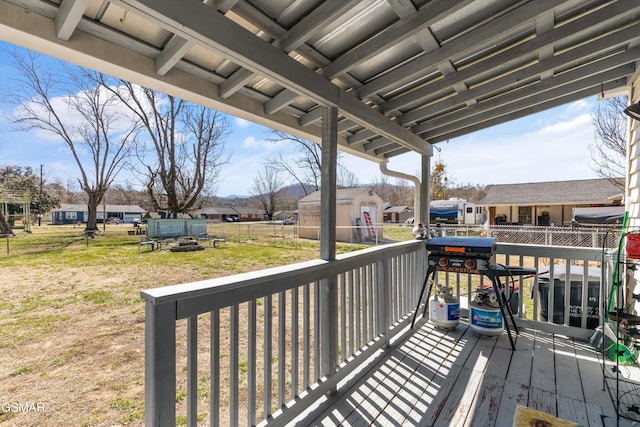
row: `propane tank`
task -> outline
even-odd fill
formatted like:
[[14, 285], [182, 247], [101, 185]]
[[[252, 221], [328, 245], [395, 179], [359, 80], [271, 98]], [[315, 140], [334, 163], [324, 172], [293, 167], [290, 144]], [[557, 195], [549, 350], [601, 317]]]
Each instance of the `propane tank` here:
[[504, 327], [502, 314], [496, 294], [493, 290], [479, 290], [475, 298], [470, 304], [470, 326], [473, 331], [481, 335], [490, 336], [496, 336], [502, 334]]
[[453, 329], [459, 324], [459, 313], [460, 312], [459, 301], [455, 296], [451, 294], [451, 288], [444, 286], [437, 286], [434, 295], [430, 301], [430, 320], [436, 327], [444, 329]]

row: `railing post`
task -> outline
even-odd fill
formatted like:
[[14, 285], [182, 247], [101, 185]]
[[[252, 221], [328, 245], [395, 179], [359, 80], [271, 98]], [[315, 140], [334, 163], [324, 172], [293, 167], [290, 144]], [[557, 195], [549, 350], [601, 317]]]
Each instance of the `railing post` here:
[[328, 377], [335, 373], [338, 363], [338, 341], [339, 337], [338, 326], [338, 293], [337, 278], [333, 273], [330, 277], [320, 281], [321, 297], [320, 306], [321, 310], [320, 314], [321, 334], [321, 347], [322, 355], [321, 359], [322, 365], [322, 374]]
[[390, 318], [392, 310], [391, 309], [390, 284], [390, 270], [387, 265], [388, 261], [387, 257], [381, 256], [376, 263], [376, 275], [377, 311], [378, 331], [384, 334], [384, 348], [388, 348], [390, 340], [390, 327], [391, 323]]
[[152, 301], [146, 301], [145, 324], [145, 423], [146, 427], [175, 426], [176, 420], [175, 400], [176, 392], [176, 334], [175, 330], [176, 312], [176, 306], [175, 302], [155, 305]]

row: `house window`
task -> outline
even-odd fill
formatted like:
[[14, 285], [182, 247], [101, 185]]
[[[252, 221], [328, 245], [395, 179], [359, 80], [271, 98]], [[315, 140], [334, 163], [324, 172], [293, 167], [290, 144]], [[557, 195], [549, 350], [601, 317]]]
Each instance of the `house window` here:
[[532, 224], [532, 207], [519, 207], [518, 210], [518, 223], [523, 224]]
[[65, 212], [65, 219], [72, 220], [78, 219], [77, 218], [77, 212]]

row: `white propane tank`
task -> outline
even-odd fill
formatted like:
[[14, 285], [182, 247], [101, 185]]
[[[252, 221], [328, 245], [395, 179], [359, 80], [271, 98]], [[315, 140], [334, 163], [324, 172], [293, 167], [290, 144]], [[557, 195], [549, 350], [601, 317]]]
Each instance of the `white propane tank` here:
[[470, 326], [472, 330], [480, 335], [491, 336], [496, 336], [501, 334], [504, 328], [502, 315], [497, 297], [493, 290], [480, 290], [470, 305]]
[[434, 325], [438, 328], [447, 329], [453, 329], [459, 324], [459, 314], [460, 310], [459, 301], [456, 297], [451, 294], [451, 288], [438, 286], [434, 295], [430, 301], [430, 314], [429, 318]]

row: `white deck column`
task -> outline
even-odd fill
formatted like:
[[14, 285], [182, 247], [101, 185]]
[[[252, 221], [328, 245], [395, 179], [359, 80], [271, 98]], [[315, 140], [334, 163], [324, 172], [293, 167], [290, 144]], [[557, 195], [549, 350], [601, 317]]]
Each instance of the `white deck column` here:
[[420, 193], [419, 210], [415, 213], [414, 222], [416, 225], [420, 222], [428, 227], [430, 219], [430, 212], [429, 212], [431, 179], [430, 172], [430, 156], [421, 156], [421, 180]]
[[[337, 166], [337, 131], [338, 111], [337, 107], [324, 107], [322, 118], [322, 135], [321, 200], [320, 251], [321, 259], [334, 262], [336, 255], [336, 188]], [[338, 363], [338, 295], [337, 276], [330, 276], [321, 281], [320, 321], [321, 327], [321, 350], [322, 372], [326, 377], [334, 373]]]
[[[640, 232], [640, 121], [629, 118], [629, 132], [627, 152], [627, 169], [625, 203], [628, 216], [628, 221], [627, 232]], [[627, 296], [625, 303], [625, 308], [631, 308], [635, 315], [640, 313], [640, 304], [632, 299], [631, 296], [640, 292], [640, 271], [636, 270], [630, 277], [624, 294]], [[629, 104], [640, 102], [640, 74], [636, 73], [635, 81], [633, 81], [629, 95]]]
[[176, 388], [176, 306], [175, 302], [162, 304], [156, 304], [147, 300], [146, 304], [145, 353], [145, 426], [175, 426], [176, 414], [175, 402]]

